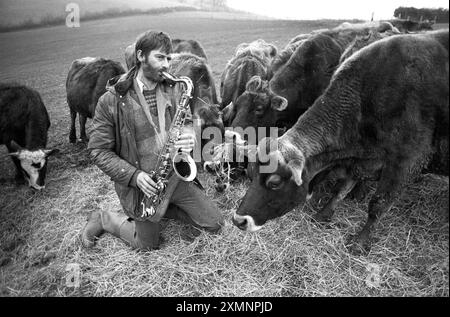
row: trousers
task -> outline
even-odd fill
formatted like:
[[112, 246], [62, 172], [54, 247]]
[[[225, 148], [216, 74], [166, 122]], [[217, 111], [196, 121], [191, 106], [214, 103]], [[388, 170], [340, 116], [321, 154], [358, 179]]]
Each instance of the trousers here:
[[[179, 220], [183, 222], [188, 223], [198, 228], [212, 232], [216, 232], [224, 225], [224, 220], [215, 203], [208, 198], [203, 190], [193, 182], [180, 181], [172, 196], [167, 210], [163, 218]], [[118, 231], [119, 237], [134, 248], [144, 250], [151, 250], [159, 247], [160, 227], [160, 223], [145, 221], [136, 221], [123, 214], [119, 214], [124, 218], [123, 221], [119, 221], [120, 227]]]

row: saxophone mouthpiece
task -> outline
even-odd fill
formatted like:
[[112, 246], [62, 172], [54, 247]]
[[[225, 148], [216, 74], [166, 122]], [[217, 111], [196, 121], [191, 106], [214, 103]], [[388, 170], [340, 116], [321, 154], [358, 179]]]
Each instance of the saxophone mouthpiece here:
[[162, 71], [161, 74], [163, 77], [169, 84], [174, 85], [176, 82], [176, 77], [175, 77], [169, 73], [164, 71]]

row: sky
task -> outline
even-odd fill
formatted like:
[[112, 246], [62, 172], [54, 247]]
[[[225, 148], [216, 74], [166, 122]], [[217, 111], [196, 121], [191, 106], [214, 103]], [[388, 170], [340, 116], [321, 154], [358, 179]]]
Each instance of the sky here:
[[346, 0], [249, 0], [227, 0], [227, 3], [230, 7], [270, 17], [289, 19], [309, 20], [320, 19], [355, 19], [370, 20], [373, 12], [374, 14], [374, 20], [387, 19], [392, 18], [394, 10], [399, 6], [422, 8], [449, 8], [448, 0]]

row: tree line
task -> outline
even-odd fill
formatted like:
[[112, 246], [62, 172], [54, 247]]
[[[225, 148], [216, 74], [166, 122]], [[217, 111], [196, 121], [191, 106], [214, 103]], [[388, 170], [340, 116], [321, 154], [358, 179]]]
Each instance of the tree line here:
[[435, 23], [449, 23], [449, 10], [442, 8], [420, 8], [420, 9], [413, 7], [399, 7], [395, 9], [394, 14], [395, 17], [405, 19], [409, 19], [415, 21], [427, 20], [431, 21], [435, 21]]

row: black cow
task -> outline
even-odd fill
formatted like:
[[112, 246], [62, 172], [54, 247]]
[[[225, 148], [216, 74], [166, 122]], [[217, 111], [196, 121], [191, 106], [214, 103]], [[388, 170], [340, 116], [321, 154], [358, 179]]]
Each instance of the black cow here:
[[[204, 58], [207, 62], [207, 56], [204, 49], [200, 43], [195, 40], [191, 40], [173, 39], [172, 41], [173, 53], [191, 53], [198, 56]], [[135, 46], [135, 42], [126, 47], [125, 52], [125, 61], [128, 69], [131, 69], [136, 63]]]
[[31, 187], [39, 190], [45, 187], [45, 180], [48, 156], [58, 151], [55, 149], [46, 149], [47, 141], [47, 133], [50, 126], [50, 120], [45, 106], [38, 92], [25, 86], [16, 84], [0, 84], [0, 144], [5, 144], [16, 167], [16, 179], [17, 183], [23, 183], [26, 179]]
[[[448, 175], [449, 163], [448, 141], [449, 115], [449, 69], [448, 50], [449, 34], [448, 29], [427, 34], [398, 35], [370, 44], [345, 61], [336, 72], [328, 88], [300, 118], [297, 123], [280, 138], [262, 140], [259, 145], [255, 176], [233, 219], [234, 224], [242, 229], [254, 231], [260, 228], [266, 221], [283, 215], [305, 200], [310, 185], [315, 183], [314, 178], [326, 170], [342, 170], [343, 180], [339, 193], [343, 195], [353, 187], [356, 181], [367, 180], [378, 180], [377, 188], [369, 203], [367, 221], [364, 227], [351, 241], [351, 250], [358, 252], [370, 248], [370, 232], [380, 215], [391, 208], [406, 182], [422, 171], [433, 172]], [[326, 210], [321, 218], [330, 218]]]
[[99, 97], [105, 93], [107, 81], [111, 78], [126, 72], [121, 64], [110, 59], [86, 57], [80, 59], [74, 60], [71, 65], [67, 77], [66, 84], [67, 102], [70, 109], [71, 119], [71, 123], [69, 139], [71, 143], [76, 143], [76, 133], [75, 120], [78, 112], [79, 116], [80, 132], [80, 137], [83, 142], [87, 142], [88, 138], [85, 131], [85, 125], [87, 118], [92, 118], [95, 113], [95, 109]]
[[222, 102], [222, 108], [232, 103], [236, 102], [237, 98], [245, 91], [246, 84], [253, 76], [257, 75], [264, 79], [270, 78], [270, 63], [277, 53], [277, 48], [273, 45], [265, 42], [264, 40], [259, 39], [250, 43], [241, 43], [236, 49], [235, 55], [227, 64], [221, 76], [220, 91]]

